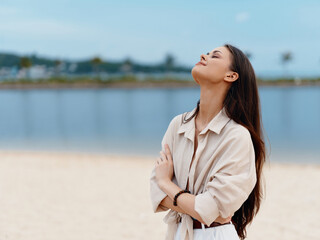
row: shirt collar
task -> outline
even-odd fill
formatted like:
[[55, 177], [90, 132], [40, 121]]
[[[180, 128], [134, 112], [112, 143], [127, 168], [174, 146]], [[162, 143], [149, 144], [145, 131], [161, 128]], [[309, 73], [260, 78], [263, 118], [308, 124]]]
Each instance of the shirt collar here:
[[[220, 134], [221, 131], [226, 124], [231, 120], [226, 113], [226, 110], [224, 106], [219, 112], [207, 125], [200, 133], [201, 134], [205, 134], [209, 129], [217, 134]], [[195, 128], [195, 117], [192, 118], [189, 122], [185, 123], [183, 123], [183, 118], [187, 119], [193, 115], [196, 110], [196, 106], [190, 113], [183, 114], [182, 117], [182, 121], [180, 126], [178, 130], [178, 133], [185, 133], [185, 136], [193, 141], [194, 140]]]

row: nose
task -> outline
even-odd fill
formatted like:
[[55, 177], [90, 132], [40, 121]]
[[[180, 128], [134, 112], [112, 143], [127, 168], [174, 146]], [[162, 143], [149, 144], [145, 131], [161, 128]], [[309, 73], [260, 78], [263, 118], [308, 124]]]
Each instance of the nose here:
[[205, 54], [201, 54], [200, 59], [200, 60], [204, 59], [202, 60], [206, 60], [206, 55]]

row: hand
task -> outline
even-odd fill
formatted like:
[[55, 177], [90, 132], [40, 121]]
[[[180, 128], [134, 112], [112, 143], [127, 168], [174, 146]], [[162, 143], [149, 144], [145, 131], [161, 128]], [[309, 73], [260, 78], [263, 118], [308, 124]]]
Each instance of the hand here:
[[155, 169], [156, 177], [157, 182], [159, 186], [164, 182], [172, 180], [174, 169], [172, 157], [168, 144], [165, 144], [165, 152], [161, 151], [160, 152], [161, 157], [157, 158]]

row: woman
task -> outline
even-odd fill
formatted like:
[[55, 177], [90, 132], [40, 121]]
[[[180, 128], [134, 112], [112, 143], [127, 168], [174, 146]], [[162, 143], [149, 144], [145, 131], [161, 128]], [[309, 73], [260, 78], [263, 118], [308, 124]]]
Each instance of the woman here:
[[[259, 210], [263, 194], [261, 174], [265, 158], [265, 146], [263, 138], [259, 96], [255, 74], [250, 62], [243, 52], [230, 44], [225, 45], [214, 49], [206, 55], [202, 54], [201, 59], [192, 69], [192, 75], [194, 79], [200, 86], [200, 99], [196, 107], [190, 113], [186, 112], [175, 117], [171, 121], [162, 141], [162, 150], [151, 173], [150, 184], [151, 200], [154, 212], [170, 210], [163, 220], [168, 224], [166, 240], [205, 239], [225, 240], [242, 239], [246, 238], [246, 227], [253, 219]], [[190, 191], [182, 193], [182, 190]]]

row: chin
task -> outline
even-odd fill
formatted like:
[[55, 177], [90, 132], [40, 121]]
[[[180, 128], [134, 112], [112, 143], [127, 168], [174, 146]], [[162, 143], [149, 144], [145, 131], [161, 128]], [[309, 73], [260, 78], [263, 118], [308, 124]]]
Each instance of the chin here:
[[198, 79], [199, 79], [199, 73], [197, 69], [197, 66], [194, 66], [191, 71], [191, 75], [193, 76], [194, 81], [198, 84], [200, 84]]
[[191, 71], [192, 76], [195, 78], [197, 74], [198, 70], [197, 72], [197, 66], [194, 66]]

